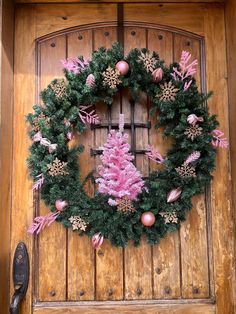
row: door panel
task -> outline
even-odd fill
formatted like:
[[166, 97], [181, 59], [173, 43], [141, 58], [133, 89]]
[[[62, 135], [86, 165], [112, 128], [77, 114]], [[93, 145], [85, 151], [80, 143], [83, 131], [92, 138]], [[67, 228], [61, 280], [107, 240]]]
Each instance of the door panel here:
[[[116, 20], [116, 5], [64, 5], [19, 7], [17, 11], [15, 61], [15, 127], [14, 146], [20, 157], [14, 164], [15, 174], [13, 180], [14, 192], [12, 222], [13, 227], [12, 248], [19, 238], [26, 239], [33, 259], [32, 269], [33, 281], [33, 293], [30, 286], [29, 295], [23, 309], [23, 313], [30, 313], [31, 295], [34, 301], [34, 313], [77, 313], [96, 313], [99, 309], [106, 313], [196, 313], [215, 313], [214, 298], [214, 284], [218, 285], [217, 297], [222, 310], [226, 297], [222, 297], [225, 293], [218, 280], [217, 274], [213, 274], [213, 262], [219, 269], [225, 263], [229, 273], [231, 259], [220, 260], [218, 255], [213, 258], [212, 244], [215, 243], [217, 255], [221, 253], [223, 248], [217, 239], [224, 242], [224, 238], [220, 237], [220, 225], [216, 217], [211, 221], [212, 212], [219, 214], [219, 207], [224, 208], [227, 198], [227, 153], [220, 152], [225, 171], [219, 175], [217, 169], [211, 192], [193, 198], [193, 209], [179, 231], [169, 235], [156, 246], [151, 247], [143, 241], [140, 247], [129, 245], [126, 249], [112, 247], [106, 240], [100, 249], [94, 252], [87, 237], [81, 237], [56, 223], [42, 233], [33, 243], [32, 238], [25, 233], [26, 227], [32, 220], [34, 214], [44, 214], [49, 211], [39, 199], [39, 195], [34, 195], [34, 203], [30, 192], [31, 183], [27, 178], [24, 161], [27, 155], [28, 140], [22, 142], [19, 136], [26, 132], [23, 117], [29, 112], [34, 101], [34, 89], [38, 100], [39, 91], [49, 83], [54, 76], [62, 77], [62, 67], [60, 60], [69, 56], [83, 55], [87, 57], [91, 57], [91, 52], [101, 46], [110, 47], [117, 38], [116, 23], [110, 21]], [[216, 6], [215, 10], [205, 5], [170, 5], [140, 4], [138, 5], [125, 5], [124, 49], [126, 53], [133, 47], [145, 47], [157, 51], [167, 64], [179, 58], [182, 50], [189, 50], [199, 61], [197, 80], [202, 90], [217, 88], [215, 100], [208, 102], [213, 111], [218, 112], [222, 129], [227, 130], [227, 108], [218, 108], [223, 100], [227, 101], [226, 88], [224, 79], [225, 69], [224, 41], [220, 40], [221, 50], [216, 53], [212, 36], [216, 41], [223, 38], [223, 17], [221, 7]], [[155, 119], [149, 116], [149, 102], [145, 94], [134, 106], [129, 103], [129, 90], [124, 90], [114, 98], [114, 103], [110, 110], [102, 103], [96, 105], [96, 110], [100, 117], [102, 123], [118, 123], [119, 112], [125, 113], [125, 119], [128, 123], [133, 115], [135, 123], [151, 121], [151, 129], [136, 127], [134, 132], [129, 131], [132, 149], [142, 151], [149, 143], [159, 147], [163, 154], [170, 146], [172, 141], [162, 139], [161, 132], [154, 129]], [[91, 154], [91, 150], [100, 146], [106, 141], [108, 127], [89, 129], [76, 139], [86, 146], [80, 158], [82, 177], [100, 164], [100, 156]], [[143, 154], [139, 153], [135, 156], [137, 166], [144, 176], [159, 166], [151, 164]], [[27, 215], [24, 219], [18, 215], [19, 201], [23, 196], [24, 201], [21, 210]], [[224, 223], [228, 231], [231, 227], [229, 217], [224, 212]], [[93, 195], [94, 185], [90, 183], [86, 186], [88, 194]], [[206, 61], [209, 75], [206, 82], [204, 66]], [[225, 186], [223, 196], [219, 196], [219, 187]], [[180, 9], [181, 21], [176, 18], [176, 9]], [[216, 20], [219, 25], [217, 34], [214, 29]], [[206, 39], [207, 55], [204, 50], [204, 37]], [[217, 230], [211, 235], [212, 223]], [[231, 249], [231, 242], [227, 241], [227, 250]], [[110, 308], [105, 302], [109, 300], [113, 302]], [[123, 308], [119, 301], [124, 301], [127, 307]], [[227, 310], [231, 308], [231, 302], [227, 301]], [[173, 305], [159, 305], [163, 303], [177, 303]], [[176, 29], [169, 26], [181, 27], [185, 30]], [[209, 71], [213, 65], [217, 72]], [[232, 313], [221, 310], [219, 313]], [[225, 278], [224, 286], [229, 284]], [[16, 223], [19, 218], [21, 227]], [[84, 304], [79, 301], [89, 301]], [[194, 31], [189, 34], [186, 30]], [[34, 80], [36, 74], [36, 85]]]

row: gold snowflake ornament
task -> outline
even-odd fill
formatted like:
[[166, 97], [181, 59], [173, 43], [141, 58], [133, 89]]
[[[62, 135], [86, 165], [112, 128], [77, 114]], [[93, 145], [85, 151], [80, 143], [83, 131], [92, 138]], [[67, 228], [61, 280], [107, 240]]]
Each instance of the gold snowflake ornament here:
[[198, 126], [200, 125], [196, 124], [194, 125], [192, 125], [187, 128], [186, 129], [184, 133], [186, 136], [187, 134], [187, 138], [189, 138], [193, 141], [195, 138], [196, 137], [202, 134], [202, 128]]
[[133, 206], [131, 200], [127, 197], [129, 196], [125, 196], [123, 197], [119, 200], [116, 202], [118, 203], [117, 207], [117, 211], [124, 212], [135, 212], [136, 210]]
[[142, 51], [138, 58], [138, 62], [143, 62], [145, 68], [147, 72], [153, 72], [155, 68], [156, 64], [156, 60], [157, 61], [153, 55], [153, 52], [148, 52], [144, 53]]
[[60, 161], [58, 158], [55, 158], [52, 163], [47, 165], [49, 174], [52, 176], [66, 175], [70, 174], [66, 171], [67, 162]]
[[161, 101], [165, 102], [170, 101], [168, 102], [175, 101], [177, 92], [180, 90], [174, 86], [170, 80], [168, 83], [166, 81], [163, 85], [161, 84], [160, 86], [161, 90], [160, 94], [157, 94], [156, 97], [158, 97], [160, 100]]
[[159, 214], [164, 218], [165, 222], [165, 224], [170, 223], [178, 223], [178, 219], [177, 215], [175, 211], [171, 212], [160, 212]]
[[109, 66], [102, 74], [103, 78], [103, 83], [104, 85], [108, 85], [111, 88], [116, 88], [121, 82], [120, 78], [119, 80], [120, 74], [119, 70], [113, 68]]
[[196, 177], [195, 168], [191, 166], [190, 166], [186, 163], [185, 163], [179, 167], [175, 168], [175, 169], [181, 177], [185, 178], [188, 177]]
[[72, 230], [78, 230], [85, 231], [87, 227], [88, 224], [79, 216], [72, 216], [67, 220], [69, 220], [72, 226]]
[[39, 120], [41, 120], [39, 119], [44, 120], [45, 124], [48, 125], [49, 125], [50, 118], [46, 117], [44, 113], [40, 113], [37, 117], [33, 118], [32, 123], [33, 130], [37, 132], [40, 131], [40, 125]]
[[66, 83], [64, 79], [59, 79], [55, 82], [50, 84], [51, 89], [52, 89], [55, 94], [55, 95], [57, 98], [61, 98], [65, 96], [66, 96], [67, 92], [66, 93], [67, 87]]

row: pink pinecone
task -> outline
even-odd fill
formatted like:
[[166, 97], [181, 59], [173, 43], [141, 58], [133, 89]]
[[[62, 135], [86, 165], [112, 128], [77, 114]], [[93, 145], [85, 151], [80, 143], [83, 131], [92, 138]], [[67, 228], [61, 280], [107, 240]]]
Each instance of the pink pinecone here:
[[91, 87], [94, 86], [95, 82], [95, 78], [93, 74], [89, 74], [86, 79], [86, 85]]

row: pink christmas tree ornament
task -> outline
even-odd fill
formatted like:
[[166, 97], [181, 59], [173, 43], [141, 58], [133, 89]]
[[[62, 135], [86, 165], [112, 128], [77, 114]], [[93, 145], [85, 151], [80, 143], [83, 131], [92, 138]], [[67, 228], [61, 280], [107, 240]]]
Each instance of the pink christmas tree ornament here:
[[103, 152], [101, 156], [102, 165], [98, 167], [98, 172], [100, 176], [96, 181], [98, 184], [98, 191], [103, 194], [111, 196], [108, 201], [111, 206], [114, 206], [118, 204], [117, 201], [122, 198], [126, 196], [131, 200], [135, 200], [144, 187], [144, 182], [142, 179], [141, 174], [136, 168], [132, 162], [134, 156], [129, 152], [130, 146], [127, 142], [128, 138], [128, 134], [123, 133], [124, 121], [124, 115], [120, 115], [119, 131], [111, 130], [108, 136], [107, 141], [102, 148]]
[[178, 188], [175, 188], [170, 191], [167, 196], [167, 203], [171, 203], [177, 200], [180, 196], [182, 192], [182, 190], [179, 186]]

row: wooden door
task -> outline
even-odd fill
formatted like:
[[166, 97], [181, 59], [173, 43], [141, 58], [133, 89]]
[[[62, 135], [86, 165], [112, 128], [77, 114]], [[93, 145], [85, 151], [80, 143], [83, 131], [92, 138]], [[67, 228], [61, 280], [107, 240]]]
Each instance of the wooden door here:
[[[25, 162], [28, 152], [27, 128], [24, 117], [31, 109], [33, 103], [39, 101], [39, 93], [55, 76], [62, 77], [62, 67], [60, 60], [68, 56], [82, 55], [89, 57], [92, 51], [101, 46], [110, 47], [117, 39], [116, 19], [117, 15], [117, 5], [113, 3], [105, 4], [77, 4], [19, 5], [16, 10], [15, 55], [14, 161], [13, 166], [12, 251], [20, 239], [27, 243], [30, 254], [31, 278], [27, 297], [22, 308], [22, 313], [98, 313], [169, 313], [213, 313], [228, 314], [233, 313], [231, 293], [232, 261], [232, 233], [228, 178], [229, 170], [227, 151], [220, 151], [217, 158], [218, 164], [211, 187], [205, 194], [194, 198], [193, 209], [179, 231], [169, 235], [158, 245], [151, 247], [143, 242], [140, 247], [114, 248], [107, 241], [96, 253], [92, 250], [89, 239], [72, 233], [56, 223], [33, 239], [25, 230], [36, 214], [45, 214], [47, 210], [37, 195], [32, 193]], [[124, 47], [126, 52], [135, 47], [146, 47], [159, 53], [168, 63], [179, 59], [182, 50], [189, 50], [199, 61], [197, 79], [203, 91], [214, 90], [214, 96], [209, 102], [210, 111], [218, 114], [222, 129], [228, 134], [227, 88], [226, 83], [226, 60], [223, 7], [219, 5], [199, 4], [141, 4], [124, 4]], [[116, 97], [110, 113], [105, 105], [96, 106], [103, 123], [108, 121], [117, 122], [121, 106], [128, 121], [134, 109], [135, 122], [145, 122], [150, 119], [147, 99], [144, 95], [135, 108], [131, 108], [125, 94]], [[99, 164], [99, 158], [90, 154], [92, 148], [98, 147], [106, 140], [107, 132], [106, 128], [89, 130], [79, 140], [86, 146], [81, 160], [82, 176]], [[157, 145], [165, 152], [169, 144], [154, 132], [152, 120], [150, 128], [136, 128], [136, 150], [143, 150], [149, 143]], [[138, 167], [145, 177], [153, 166], [149, 164], [142, 154], [137, 154], [136, 158]], [[93, 193], [93, 186], [88, 186], [88, 193]]]

